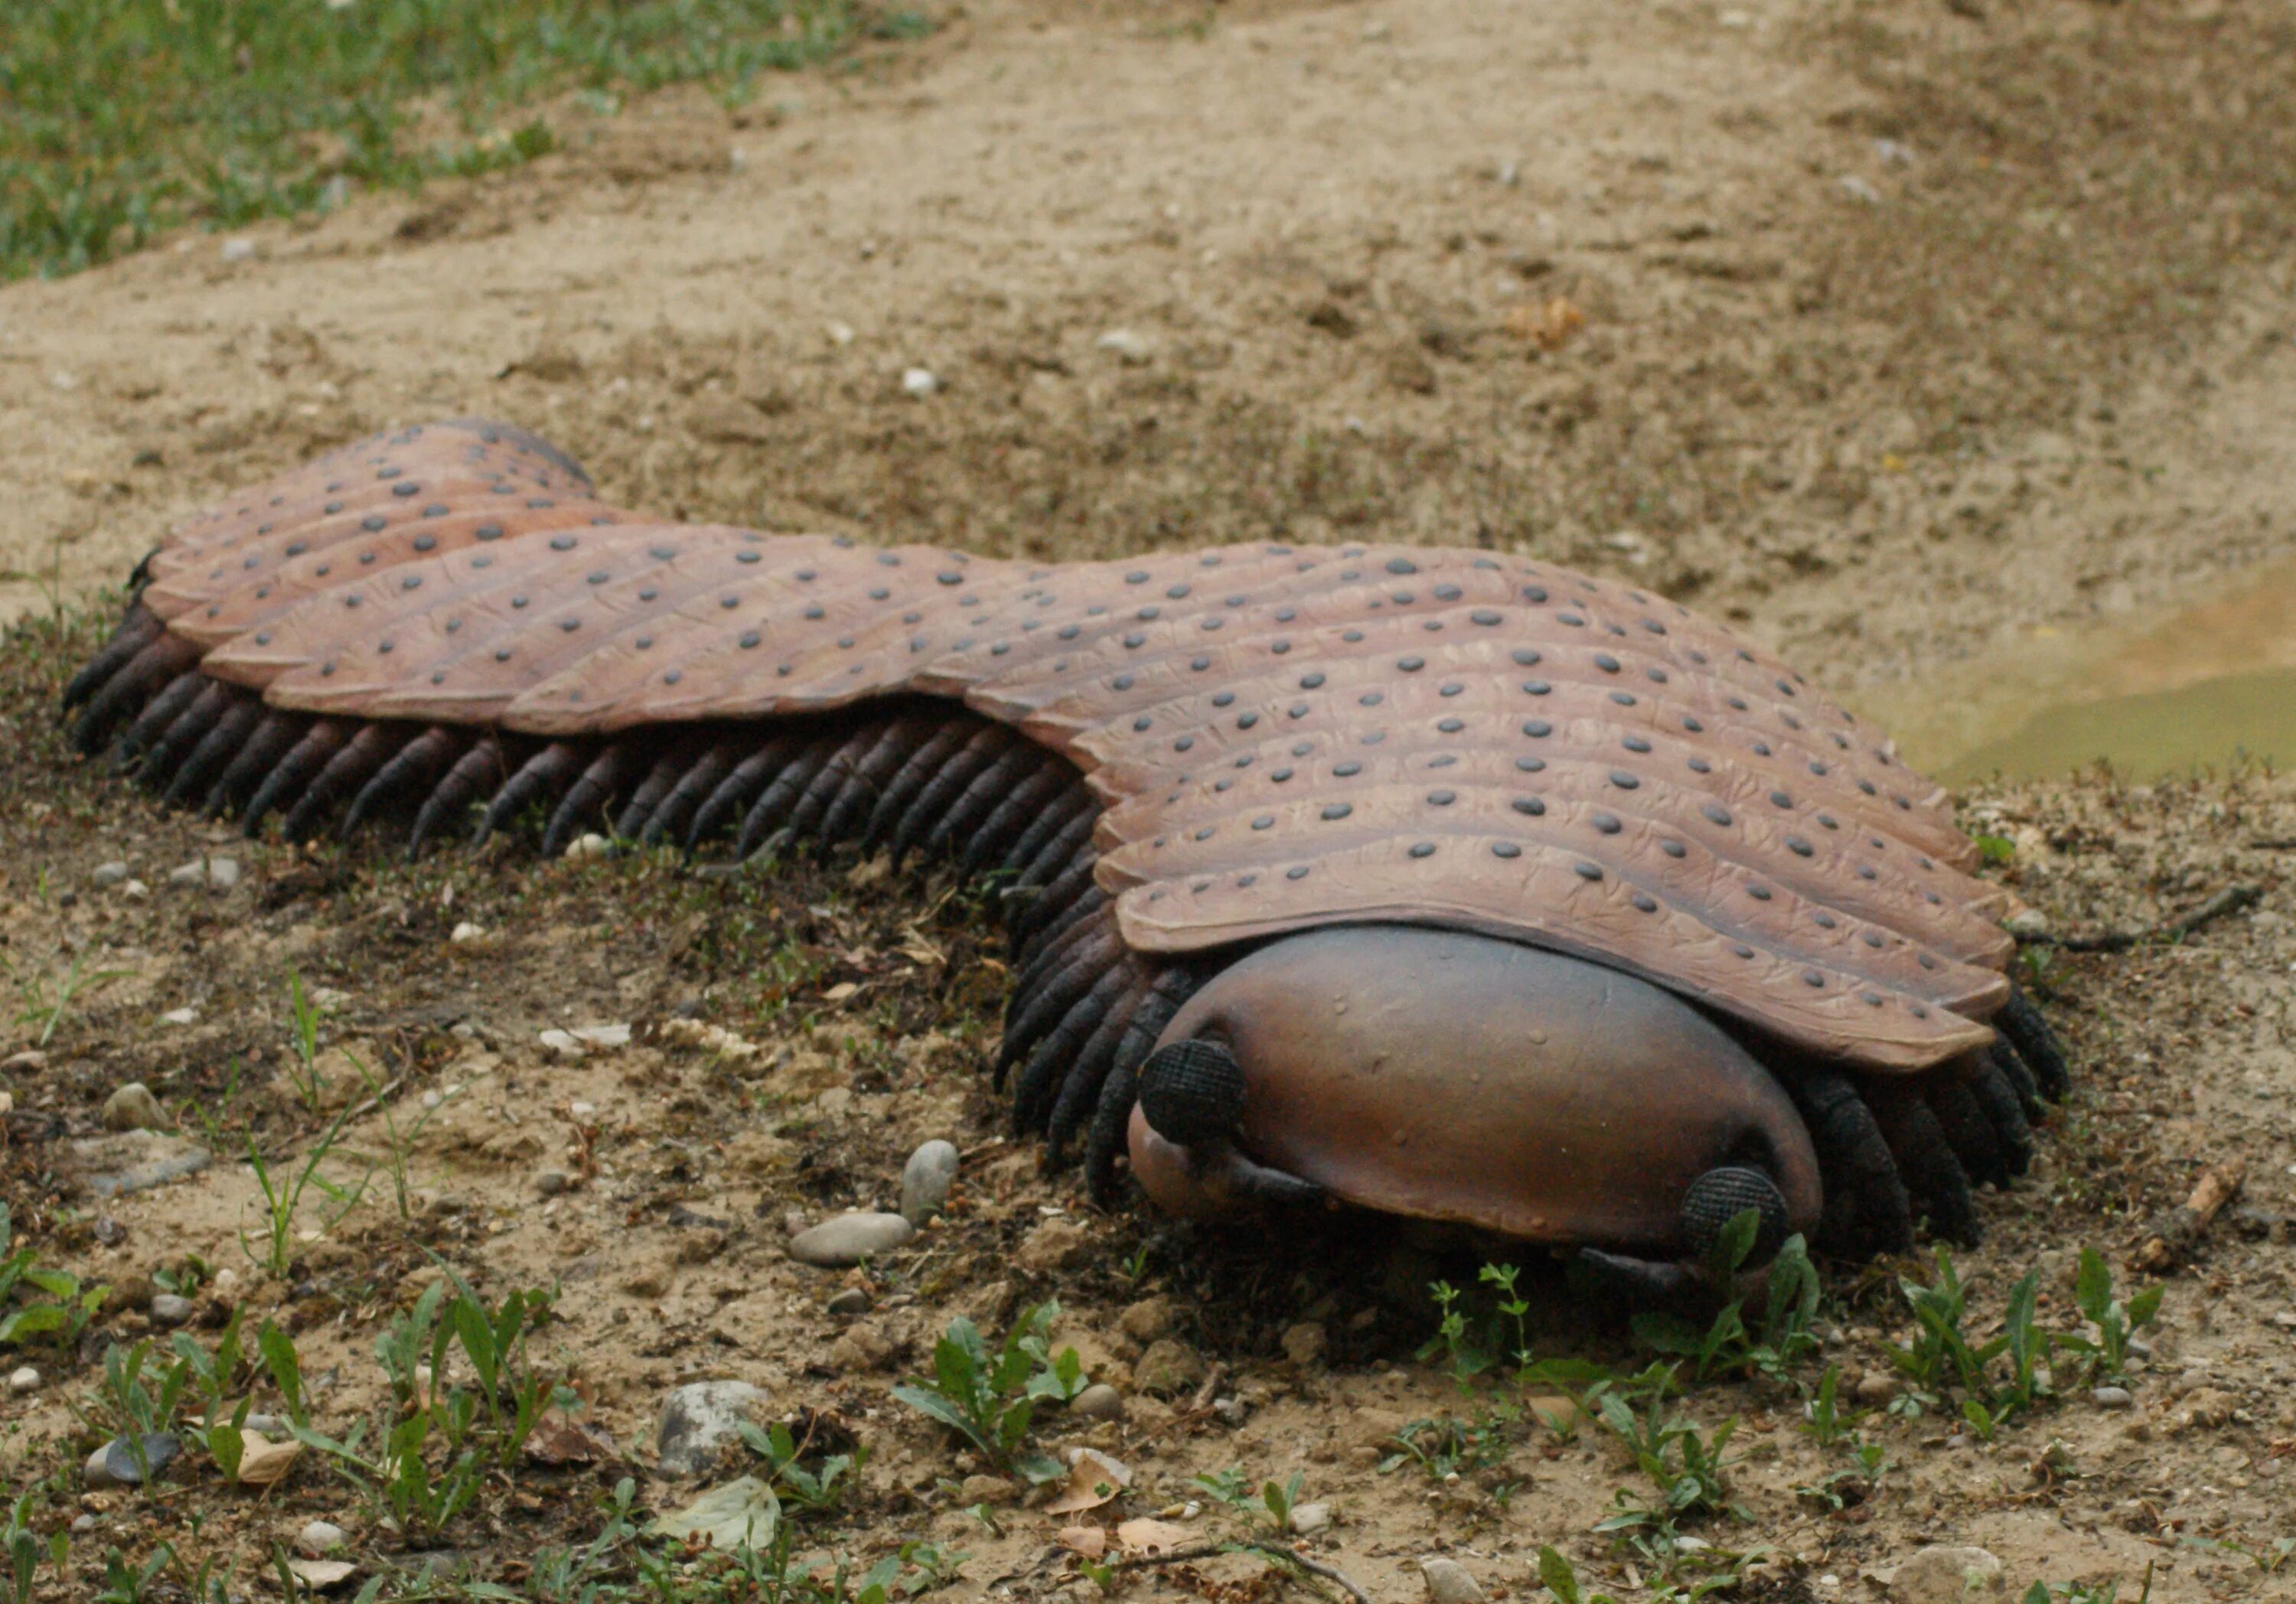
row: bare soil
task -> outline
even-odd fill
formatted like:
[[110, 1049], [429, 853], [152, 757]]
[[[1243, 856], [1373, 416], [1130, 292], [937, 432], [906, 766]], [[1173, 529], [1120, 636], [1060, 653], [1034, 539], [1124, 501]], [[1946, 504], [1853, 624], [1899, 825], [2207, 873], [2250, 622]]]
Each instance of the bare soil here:
[[[627, 1460], [497, 1487], [455, 1539], [478, 1575], [515, 1579], [534, 1546], [586, 1535], [603, 1486], [649, 1469], [655, 1412], [674, 1383], [725, 1375], [849, 1420], [875, 1451], [856, 1503], [807, 1540], [869, 1556], [917, 1536], [970, 1551], [960, 1594], [1089, 1591], [1046, 1547], [1063, 1520], [1029, 1507], [965, 1515], [967, 1463], [887, 1392], [960, 1312], [995, 1326], [1049, 1295], [1089, 1369], [1128, 1394], [1121, 1423], [1047, 1433], [1128, 1463], [1128, 1515], [1202, 1502], [1190, 1477], [1238, 1465], [1332, 1506], [1310, 1550], [1387, 1602], [1421, 1597], [1420, 1557], [1451, 1553], [1495, 1596], [1532, 1594], [1543, 1542], [1623, 1598], [1652, 1581], [1591, 1527], [1640, 1477], [1603, 1434], [1515, 1427], [1502, 1465], [1447, 1482], [1377, 1466], [1406, 1421], [1475, 1407], [1419, 1349], [1435, 1326], [1425, 1282], [1476, 1268], [1373, 1231], [1242, 1240], [1097, 1212], [1004, 1128], [983, 1076], [1004, 981], [994, 925], [964, 887], [843, 860], [712, 880], [664, 857], [538, 864], [511, 847], [429, 855], [231, 842], [64, 755], [51, 699], [97, 623], [70, 616], [201, 499], [390, 421], [482, 412], [537, 427], [585, 461], [611, 497], [680, 515], [1071, 557], [1275, 534], [1483, 543], [1625, 575], [1746, 623], [1847, 699], [1902, 697], [2046, 632], [2102, 628], [2222, 593], [2296, 543], [2296, 17], [2284, 4], [1477, 5], [1459, 1], [1057, 7], [977, 5], [850, 78], [790, 79], [778, 105], [733, 116], [698, 96], [640, 102], [524, 172], [255, 232], [245, 261], [194, 235], [86, 276], [0, 291], [0, 556], [19, 629], [0, 664], [0, 949], [18, 979], [93, 974], [35, 1060], [11, 1060], [0, 1187], [41, 1258], [115, 1289], [94, 1335], [0, 1409], [0, 1485], [29, 1484], [97, 1445], [70, 1404], [97, 1385], [102, 1341], [144, 1332], [152, 1274], [195, 1254], [234, 1275], [207, 1293], [292, 1328], [328, 1420], [373, 1409], [373, 1337], [441, 1255], [487, 1290], [562, 1286], [548, 1346]], [[2152, 1581], [2161, 1600], [2290, 1597], [2296, 1429], [2293, 787], [2245, 771], [2142, 788], [2100, 774], [1964, 798], [1970, 825], [2016, 845], [2006, 872], [2061, 934], [2156, 929], [2235, 884], [2259, 899], [2179, 941], [2044, 956], [2038, 986], [2082, 1072], [2032, 1178], [1987, 1202], [1972, 1331], [1990, 1332], [2016, 1276], [2041, 1268], [2044, 1323], [2069, 1330], [2073, 1254], [2094, 1244], [2117, 1265], [2203, 1164], [2245, 1158], [2247, 1190], [2177, 1272], [2125, 1410], [2075, 1394], [1984, 1443], [1935, 1414], [1866, 1421], [1890, 1469], [1844, 1510], [1798, 1494], [1842, 1462], [1798, 1430], [1792, 1391], [1731, 1382], [1691, 1395], [1702, 1423], [1739, 1417], [1733, 1517], [1694, 1528], [1720, 1547], [1771, 1551], [1738, 1584], [1747, 1597], [1869, 1600], [1923, 1543], [1982, 1543], [2025, 1584]], [[246, 1256], [255, 1182], [234, 1150], [299, 1155], [324, 1125], [288, 1079], [287, 971], [332, 990], [322, 1041], [377, 1068], [388, 1098], [349, 1125], [329, 1174], [378, 1176], [340, 1221], [306, 1214], [283, 1277]], [[405, 1563], [407, 1546], [311, 1464], [276, 1493], [86, 1494], [83, 1559], [169, 1538], [255, 1569], [266, 1543], [316, 1515], [344, 1524], [369, 1568]], [[966, 1151], [957, 1207], [920, 1246], [849, 1277], [791, 1263], [783, 1221], [892, 1201], [907, 1150], [940, 1135]], [[143, 1079], [188, 1140], [227, 1142], [203, 1174], [99, 1200], [71, 1156], [114, 1087]], [[1887, 1368], [1904, 1265], [1833, 1268], [1828, 1322], [1846, 1385]], [[1541, 1349], [1632, 1363], [1627, 1336], [1536, 1275]], [[1136, 1373], [1157, 1297], [1213, 1384], [1157, 1397]], [[1130, 1576], [1131, 1592], [1242, 1598], [1256, 1560]], [[171, 887], [170, 869], [221, 851], [248, 872], [229, 892]], [[632, 1024], [632, 1045], [570, 1060], [542, 1030]], [[756, 1052], [709, 1051], [676, 1019], [717, 1025]], [[119, 860], [146, 889], [94, 885]]]

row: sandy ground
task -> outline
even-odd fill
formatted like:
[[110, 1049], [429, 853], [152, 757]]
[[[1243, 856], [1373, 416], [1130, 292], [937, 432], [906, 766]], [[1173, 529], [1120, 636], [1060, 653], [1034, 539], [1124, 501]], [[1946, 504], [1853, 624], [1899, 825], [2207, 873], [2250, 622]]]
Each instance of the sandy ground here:
[[[539, 428], [585, 460], [610, 497], [687, 516], [1071, 556], [1282, 533], [1488, 544], [1624, 575], [1747, 624], [1855, 704], [1913, 712], [2054, 634], [2113, 633], [2226, 593], [2296, 550], [2296, 22], [2283, 5], [1494, 5], [1381, 0], [1337, 6], [979, 5], [854, 76], [794, 78], [743, 115], [675, 95], [570, 128], [570, 151], [521, 174], [253, 233], [245, 261], [198, 234], [83, 277], [0, 291], [0, 599], [19, 617], [88, 594], [203, 498], [393, 421], [486, 412]], [[59, 757], [42, 704], [64, 648], [38, 634], [11, 648], [4, 949], [18, 973], [112, 970], [13, 1090], [5, 1184], [53, 1257], [124, 1288], [196, 1251], [332, 1360], [344, 1417], [373, 1404], [372, 1330], [436, 1248], [500, 1288], [560, 1279], [566, 1318], [553, 1336], [598, 1416], [639, 1459], [668, 1385], [725, 1374], [853, 1418], [878, 1448], [848, 1544], [924, 1534], [973, 1552], [962, 1589], [1082, 1586], [1032, 1562], [1059, 1521], [1027, 1510], [974, 1523], [947, 1485], [968, 1469], [884, 1394], [951, 1315], [1060, 1296], [1067, 1339], [1133, 1395], [1125, 1421], [1083, 1434], [1136, 1468], [1135, 1510], [1185, 1502], [1194, 1472], [1299, 1470], [1340, 1516], [1319, 1550], [1387, 1600], [1420, 1597], [1417, 1557], [1450, 1551], [1495, 1592], [1532, 1593], [1529, 1553], [1554, 1541], [1625, 1598], [1646, 1584], [1589, 1530], [1634, 1475], [1611, 1445], [1518, 1429], [1505, 1468], [1448, 1484], [1374, 1467], [1400, 1424], [1469, 1404], [1414, 1352], [1433, 1328], [1423, 1261], [1395, 1243], [1223, 1243], [1091, 1212], [1002, 1131], [978, 1071], [1001, 994], [996, 945], [949, 887], [809, 868], [768, 884], [693, 882], [669, 867], [238, 850], [249, 879], [228, 895], [169, 891], [166, 872], [216, 843]], [[1792, 1492], [1833, 1469], [1775, 1389], [1704, 1388], [1693, 1412], [1741, 1418], [1740, 1522], [1703, 1534], [1775, 1550], [1752, 1593], [1866, 1600], [1923, 1543], [1980, 1542], [2024, 1584], [2141, 1577], [2164, 1600], [2289, 1595], [2296, 1575], [2243, 1557], [2295, 1533], [2284, 1468], [2296, 1444], [2292, 912], [2284, 874], [2296, 791], [2258, 774], [2134, 790], [2099, 779], [1967, 798], [1970, 822], [2015, 841], [2018, 887], [2062, 931], [2152, 928], [2239, 884], [2261, 900], [2181, 944], [2054, 958], [2044, 982], [2087, 1073], [2034, 1181], [1988, 1202], [1977, 1326], [2037, 1262], [2062, 1324], [2071, 1248], [2122, 1255], [2203, 1162], [2247, 1158], [2249, 1191], [2170, 1289], [2129, 1412], [2074, 1399], [1981, 1445], [1931, 1419], [1868, 1423], [1893, 1464], [1873, 1495], [1839, 1513]], [[400, 1125], [447, 1099], [412, 1146], [406, 1217], [382, 1185], [274, 1283], [241, 1254], [250, 1179], [242, 1166], [100, 1206], [74, 1196], [64, 1150], [119, 1082], [146, 1078], [193, 1136], [208, 1105], [289, 1150], [313, 1122], [278, 1090], [289, 967], [340, 991], [327, 1039], [390, 1068]], [[824, 1311], [841, 1282], [785, 1260], [782, 1216], [888, 1200], [908, 1146], [946, 1133], [968, 1151], [964, 1207], [931, 1244], [873, 1278], [857, 1324]], [[1836, 1358], [1863, 1377], [1903, 1319], [1885, 1277], [1841, 1273]], [[1224, 1414], [1132, 1385], [1158, 1321], [1223, 1372]], [[41, 1465], [88, 1372], [66, 1364], [0, 1434], [0, 1479]], [[240, 1551], [316, 1512], [357, 1526], [339, 1486], [311, 1474], [223, 1526]], [[634, 1023], [636, 1046], [570, 1064], [537, 1043], [544, 1027]], [[734, 1061], [650, 1037], [683, 1011], [757, 1045]], [[141, 1543], [182, 1515], [98, 1494], [101, 1529]], [[1620, 1335], [1556, 1311], [1549, 1346], [1620, 1358]], [[537, 1177], [586, 1150], [597, 1172], [545, 1204]], [[118, 859], [155, 888], [141, 899], [89, 879]], [[1211, 1580], [1159, 1575], [1128, 1588], [1224, 1596]], [[368, 1116], [347, 1162], [390, 1146]]]

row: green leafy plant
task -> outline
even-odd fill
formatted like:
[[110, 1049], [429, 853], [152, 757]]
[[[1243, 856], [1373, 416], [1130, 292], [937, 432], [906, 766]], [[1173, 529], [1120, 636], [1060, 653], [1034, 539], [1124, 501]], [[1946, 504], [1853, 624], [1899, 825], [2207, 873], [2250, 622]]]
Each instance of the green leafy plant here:
[[[512, 1461], [549, 1406], [573, 1407], [578, 1401], [530, 1362], [527, 1336], [547, 1317], [553, 1297], [539, 1291], [512, 1291], [499, 1307], [491, 1307], [452, 1269], [441, 1264], [442, 1274], [376, 1340], [374, 1350], [390, 1386], [390, 1406], [372, 1455], [363, 1449], [368, 1422], [362, 1420], [340, 1440], [314, 1430], [296, 1413], [295, 1436], [321, 1453], [406, 1531], [439, 1533], [471, 1505], [489, 1471]], [[458, 1350], [477, 1383], [470, 1387], [447, 1379], [450, 1350]], [[283, 1354], [273, 1363], [274, 1374], [292, 1367]], [[291, 1413], [300, 1409], [299, 1381]]]
[[262, 1197], [258, 1233], [250, 1233], [242, 1228], [239, 1235], [243, 1254], [275, 1276], [284, 1278], [292, 1262], [295, 1224], [306, 1194], [316, 1190], [331, 1204], [322, 1229], [330, 1228], [359, 1203], [374, 1172], [372, 1168], [358, 1181], [345, 1186], [320, 1173], [356, 1107], [347, 1104], [323, 1133], [299, 1166], [275, 1174], [250, 1135], [245, 1139], [249, 1162]]
[[[2021, 1604], [2116, 1604], [2120, 1581], [2116, 1578], [2103, 1584], [2071, 1583], [2054, 1586], [2043, 1581], [2035, 1581], [2021, 1599]], [[2153, 1579], [2153, 1567], [2148, 1562], [2136, 1604], [2148, 1604]]]
[[86, 971], [86, 954], [75, 955], [61, 975], [53, 974], [46, 967], [21, 967], [0, 952], [0, 970], [18, 989], [19, 1003], [16, 1024], [31, 1036], [34, 1047], [44, 1049], [50, 1044], [71, 1007], [81, 994], [134, 972], [123, 970]]
[[1045, 1401], [1068, 1403], [1087, 1385], [1076, 1350], [1049, 1351], [1049, 1330], [1059, 1312], [1058, 1303], [1049, 1302], [1025, 1311], [993, 1357], [975, 1323], [964, 1316], [953, 1321], [935, 1346], [933, 1377], [894, 1387], [893, 1396], [960, 1434], [998, 1469], [1039, 1483], [1059, 1477], [1062, 1469], [1050, 1456], [1025, 1452], [1024, 1444], [1037, 1406]]
[[744, 1444], [767, 1462], [769, 1480], [784, 1506], [808, 1512], [831, 1511], [841, 1504], [854, 1477], [866, 1462], [866, 1448], [857, 1444], [849, 1452], [822, 1455], [809, 1469], [803, 1461], [806, 1444], [796, 1439], [787, 1424], [777, 1422], [765, 1429], [745, 1420], [738, 1428]]
[[60, 1581], [66, 1575], [70, 1555], [69, 1533], [60, 1526], [44, 1544], [31, 1527], [31, 1517], [41, 1492], [35, 1486], [20, 1493], [9, 1506], [7, 1522], [0, 1530], [0, 1562], [4, 1564], [11, 1604], [30, 1604], [41, 1559], [47, 1559]]
[[43, 1268], [37, 1264], [36, 1250], [29, 1245], [14, 1248], [12, 1218], [5, 1202], [0, 1202], [0, 1346], [26, 1345], [37, 1338], [50, 1338], [59, 1348], [75, 1346], [109, 1292], [108, 1285], [84, 1287], [78, 1277], [66, 1271]]
[[[1821, 1283], [1802, 1237], [1796, 1233], [1784, 1242], [1768, 1266], [1763, 1312], [1759, 1327], [1747, 1324], [1742, 1297], [1731, 1297], [1703, 1330], [1671, 1313], [1647, 1313], [1636, 1315], [1632, 1325], [1638, 1338], [1656, 1351], [1690, 1360], [1695, 1379], [1758, 1372], [1782, 1382], [1796, 1364], [1817, 1352], [1821, 1346], [1811, 1328], [1820, 1300]], [[1717, 1287], [1732, 1286], [1759, 1236], [1759, 1215], [1749, 1209], [1734, 1217], [1720, 1233], [1708, 1267]]]
[[1447, 1414], [1413, 1420], [1398, 1429], [1391, 1439], [1397, 1450], [1386, 1455], [1376, 1467], [1380, 1474], [1390, 1474], [1407, 1463], [1416, 1463], [1431, 1479], [1440, 1481], [1495, 1468], [1506, 1462], [1510, 1450], [1508, 1428], [1518, 1414], [1512, 1407], [1494, 1404], [1472, 1420]]
[[2089, 1380], [2117, 1383], [2126, 1378], [2132, 1338], [2157, 1318], [2165, 1289], [2156, 1285], [2136, 1293], [2124, 1303], [2115, 1295], [2111, 1269], [2095, 1248], [2083, 1248], [2076, 1273], [2075, 1300], [2079, 1308], [2095, 1330], [2096, 1336], [2058, 1334], [2053, 1345], [2073, 1354]]
[[1542, 1544], [1538, 1551], [1538, 1569], [1541, 1582], [1560, 1604], [1620, 1604], [1613, 1596], [1603, 1592], [1582, 1593], [1572, 1563], [1551, 1545]]

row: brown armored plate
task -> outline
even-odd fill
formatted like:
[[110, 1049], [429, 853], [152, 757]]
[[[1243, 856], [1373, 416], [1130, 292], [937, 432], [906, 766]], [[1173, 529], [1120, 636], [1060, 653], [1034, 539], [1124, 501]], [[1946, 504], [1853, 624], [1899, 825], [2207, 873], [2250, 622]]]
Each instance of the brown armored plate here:
[[1919, 1069], [1983, 1044], [2008, 989], [2000, 891], [1971, 875], [1977, 857], [1935, 788], [1903, 766], [1889, 743], [1728, 628], [1642, 592], [1510, 556], [1427, 548], [1249, 546], [1051, 568], [718, 527], [659, 526], [596, 502], [571, 463], [519, 430], [462, 423], [378, 437], [184, 525], [154, 561], [151, 604], [215, 676], [260, 690], [271, 705], [340, 716], [472, 724], [556, 738], [825, 710], [906, 692], [953, 697], [1072, 759], [1104, 800], [1098, 875], [1136, 951], [1194, 952], [1315, 926], [1382, 921], [1465, 928], [1606, 960], [1813, 1051], [1875, 1069]]

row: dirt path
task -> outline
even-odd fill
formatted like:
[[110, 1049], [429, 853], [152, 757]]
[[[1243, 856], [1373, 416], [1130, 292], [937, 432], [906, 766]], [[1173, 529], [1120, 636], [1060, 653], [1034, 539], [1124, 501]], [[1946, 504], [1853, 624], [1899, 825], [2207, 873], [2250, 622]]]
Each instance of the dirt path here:
[[[1838, 691], [1909, 705], [1945, 667], [2185, 604], [2296, 552], [2296, 305], [2287, 28], [2267, 6], [1954, 8], [1382, 0], [1332, 6], [1134, 7], [986, 4], [856, 78], [795, 78], [743, 117], [675, 97], [569, 130], [569, 151], [519, 175], [251, 233], [244, 260], [197, 235], [74, 280], [0, 290], [0, 607], [17, 616], [119, 577], [165, 523], [214, 494], [391, 421], [480, 412], [529, 423], [572, 450], [615, 499], [689, 516], [1071, 556], [1274, 533], [1489, 543], [1624, 576], [1748, 623]], [[1432, 1321], [1406, 1281], [1428, 1265], [1314, 1251], [1201, 1264], [1137, 1218], [1102, 1219], [1024, 1152], [987, 1153], [944, 1251], [861, 1285], [880, 1305], [857, 1326], [823, 1307], [836, 1284], [785, 1261], [778, 1215], [886, 1201], [906, 1143], [944, 1133], [986, 1151], [997, 1114], [972, 1077], [1003, 982], [955, 912], [924, 921], [832, 876], [715, 890], [628, 865], [373, 861], [246, 847], [249, 882], [226, 896], [168, 891], [166, 872], [217, 840], [57, 764], [35, 674], [17, 659], [0, 842], [14, 953], [95, 950], [132, 974], [94, 997], [17, 1107], [82, 1135], [112, 1085], [141, 1074], [178, 1110], [281, 1062], [283, 969], [324, 976], [344, 994], [329, 1035], [404, 1069], [399, 1119], [444, 1088], [459, 1100], [414, 1147], [414, 1232], [378, 1203], [298, 1259], [302, 1281], [274, 1288], [240, 1256], [249, 1177], [232, 1166], [58, 1228], [82, 1271], [127, 1285], [189, 1250], [233, 1265], [348, 1378], [330, 1408], [365, 1408], [369, 1325], [422, 1274], [415, 1239], [512, 1283], [563, 1280], [562, 1350], [617, 1436], [643, 1444], [665, 1387], [718, 1373], [873, 1416], [868, 1533], [924, 1531], [975, 1552], [974, 1583], [1029, 1565], [1053, 1523], [1020, 1512], [991, 1534], [949, 1502], [946, 1453], [882, 1395], [951, 1314], [1058, 1293], [1096, 1371], [1133, 1383], [1156, 1334], [1229, 1367], [1227, 1415], [1136, 1395], [1125, 1426], [1084, 1432], [1178, 1504], [1200, 1471], [1300, 1468], [1340, 1518], [1325, 1550], [1391, 1604], [1420, 1596], [1416, 1556], [1448, 1548], [1494, 1588], [1529, 1597], [1536, 1544], [1563, 1538], [1607, 1588], [1639, 1596], [1589, 1528], [1632, 1476], [1608, 1445], [1519, 1431], [1512, 1468], [1450, 1483], [1376, 1469], [1398, 1426], [1463, 1405], [1413, 1351]], [[2287, 1597], [2295, 1583], [2223, 1547], [2289, 1536], [2292, 930], [2281, 840], [2296, 834], [2288, 788], [2259, 776], [2203, 787], [2056, 787], [1970, 799], [1971, 822], [2014, 842], [2020, 891], [2067, 930], [2154, 925], [2239, 882], [2263, 901], [2182, 946], [2057, 960], [2047, 978], [2090, 1076], [2048, 1141], [2045, 1178], [1990, 1200], [1979, 1324], [2033, 1263], [2062, 1322], [2071, 1246], [2126, 1247], [2204, 1159], [2250, 1158], [2249, 1215], [2176, 1280], [2129, 1416], [2076, 1399], [1992, 1444], [1876, 1416], [1894, 1468], [1877, 1497], [1839, 1512], [1797, 1491], [1837, 1468], [1759, 1387], [1702, 1394], [1701, 1418], [1748, 1417], [1740, 1486], [1756, 1518], [1706, 1534], [1778, 1550], [1753, 1596], [1866, 1604], [1922, 1543], [1981, 1541], [2025, 1584], [2160, 1575], [2159, 1599]], [[536, 1043], [545, 1027], [665, 1019], [700, 1002], [758, 1046], [737, 1066], [662, 1041], [569, 1065]], [[1833, 1338], [1847, 1377], [1885, 1379], [1898, 1308], [1876, 1279]], [[535, 1189], [583, 1119], [606, 1167], [544, 1208]], [[29, 1444], [72, 1428], [53, 1391], [23, 1412]], [[340, 1489], [310, 1477], [287, 1508], [344, 1518]], [[90, 884], [115, 859], [155, 886], [148, 901]], [[253, 1093], [256, 1123], [287, 1141], [300, 1116]], [[107, 1534], [160, 1518], [106, 1502]]]
[[[229, 265], [199, 235], [101, 273], [0, 295], [0, 551], [12, 609], [118, 576], [166, 520], [226, 486], [382, 423], [444, 412], [501, 412], [551, 430], [627, 501], [704, 516], [1062, 553], [1342, 530], [1504, 544], [1636, 577], [1751, 623], [1845, 692], [2055, 628], [2181, 602], [2296, 544], [2296, 284], [2267, 218], [2243, 250], [2185, 238], [2261, 197], [2236, 163], [2179, 195], [2180, 230], [2146, 235], [2094, 176], [2139, 155], [2173, 166], [2221, 130], [2202, 116], [2140, 151], [2080, 122], [2123, 92], [2162, 26], [2047, 7], [2002, 33], [1828, 7], [1561, 4], [1500, 11], [1457, 0], [1221, 12], [989, 8], [859, 80], [790, 79], [776, 107], [734, 119], [699, 101], [652, 102], [607, 125], [574, 120], [573, 151], [515, 176], [253, 234], [254, 258]], [[2046, 172], [2005, 111], [2063, 100]], [[2207, 71], [2240, 39], [2173, 34]], [[2176, 308], [2103, 291], [2173, 278]], [[2049, 209], [2054, 185], [2095, 198], [2093, 212]], [[900, 381], [917, 366], [944, 385], [920, 400]]]

